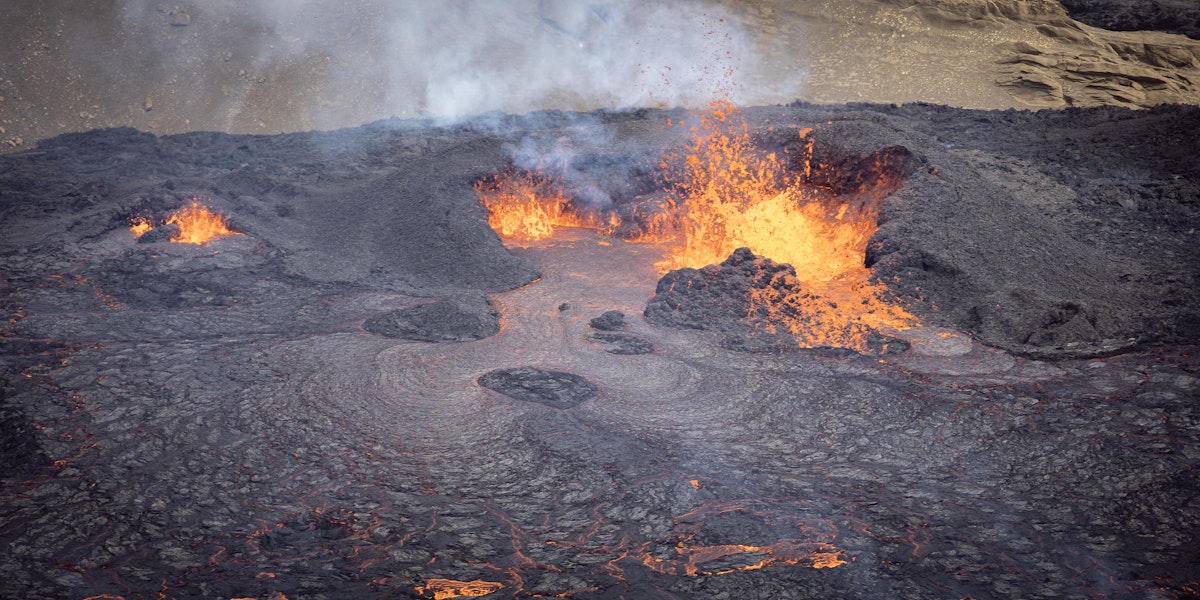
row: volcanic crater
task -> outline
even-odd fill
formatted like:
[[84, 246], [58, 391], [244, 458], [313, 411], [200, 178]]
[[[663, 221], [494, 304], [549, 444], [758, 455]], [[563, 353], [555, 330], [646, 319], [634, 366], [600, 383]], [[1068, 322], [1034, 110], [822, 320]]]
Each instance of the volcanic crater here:
[[[0, 158], [2, 288], [4, 475], [0, 595], [28, 597], [466, 597], [671, 598], [1185, 597], [1197, 590], [1200, 326], [1198, 268], [1200, 109], [1181, 106], [1052, 112], [976, 111], [930, 105], [793, 106], [502, 115], [456, 125], [396, 119], [337, 131], [265, 136], [195, 133], [158, 137], [125, 128], [64, 135]], [[815, 223], [812, 235], [782, 227], [781, 248], [830, 239], [854, 251], [846, 266], [822, 253], [811, 264], [743, 243], [758, 205], [728, 191], [748, 187], [779, 213]], [[179, 243], [173, 230], [145, 239], [194, 201], [224, 218], [229, 231], [198, 244]], [[551, 214], [552, 232], [523, 238], [496, 227], [495, 191]], [[678, 258], [700, 241], [718, 242], [697, 261]]]

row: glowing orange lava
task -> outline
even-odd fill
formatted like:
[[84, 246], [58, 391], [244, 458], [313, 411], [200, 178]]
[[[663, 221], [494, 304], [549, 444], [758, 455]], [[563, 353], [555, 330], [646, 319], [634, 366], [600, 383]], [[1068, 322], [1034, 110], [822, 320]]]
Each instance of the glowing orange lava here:
[[[198, 245], [207, 243], [224, 236], [243, 234], [231, 230], [225, 217], [203, 205], [197, 197], [193, 197], [190, 204], [175, 211], [163, 224], [177, 224], [178, 232], [169, 240], [172, 242]], [[154, 225], [149, 218], [139, 216], [132, 219], [130, 229], [136, 236], [140, 236], [153, 229]]]
[[170, 240], [174, 242], [192, 244], [203, 244], [226, 235], [234, 235], [238, 233], [229, 229], [227, 221], [221, 214], [212, 211], [200, 203], [197, 198], [193, 198], [191, 204], [176, 211], [165, 223], [170, 224], [175, 224], [179, 226], [179, 233]]
[[[666, 242], [666, 257], [656, 264], [660, 272], [722, 263], [736, 248], [748, 247], [755, 255], [794, 266], [795, 275], [779, 274], [783, 279], [752, 293], [747, 321], [770, 333], [791, 333], [800, 347], [834, 346], [865, 350], [871, 330], [898, 331], [917, 324], [913, 315], [886, 300], [886, 287], [871, 281], [864, 259], [867, 243], [877, 229], [878, 198], [844, 199], [807, 181], [813, 175], [811, 128], [798, 130], [805, 149], [791, 168], [775, 154], [761, 152], [752, 142], [749, 128], [739, 110], [729, 102], [718, 101], [700, 115], [691, 140], [679, 151], [664, 158], [661, 165], [668, 185], [667, 198], [658, 204], [659, 213], [638, 219], [634, 240]], [[489, 210], [489, 223], [504, 240], [533, 241], [549, 237], [557, 227], [590, 227], [609, 234], [624, 226], [615, 211], [578, 212], [564, 189], [542, 174], [519, 173], [490, 180], [476, 187], [482, 203]]]
[[433, 578], [425, 581], [425, 585], [416, 587], [416, 592], [423, 595], [431, 594], [435, 600], [441, 600], [453, 598], [486, 596], [503, 588], [503, 584], [481, 580], [475, 580], [467, 582], [448, 579]]
[[136, 217], [132, 219], [130, 229], [136, 236], [140, 236], [153, 228], [150, 220], [144, 217]]
[[557, 227], [578, 227], [597, 228], [597, 222], [581, 215], [572, 209], [571, 202], [560, 188], [545, 177], [535, 176], [527, 172], [520, 172], [510, 176], [484, 180], [475, 186], [481, 202], [488, 211], [488, 223], [503, 239], [524, 242], [541, 240], [551, 236]]
[[718, 102], [702, 116], [697, 132], [682, 153], [683, 168], [669, 172], [679, 210], [681, 240], [672, 247], [659, 269], [698, 268], [723, 261], [738, 247], [748, 247], [754, 254], [794, 266], [796, 276], [776, 275], [788, 279], [753, 291], [748, 319], [769, 332], [790, 332], [801, 347], [839, 346], [863, 350], [868, 346], [868, 329], [904, 330], [917, 322], [911, 314], [884, 299], [886, 288], [871, 281], [864, 259], [867, 243], [877, 228], [878, 206], [867, 202], [853, 205], [803, 182], [811, 173], [811, 129], [800, 130], [800, 137], [806, 140], [806, 155], [800, 158], [801, 168], [791, 175], [775, 154], [763, 154], [752, 145], [748, 127], [733, 104]]
[[[782, 541], [776, 544], [765, 546], [755, 546], [735, 544], [691, 547], [681, 544], [675, 550], [677, 558], [660, 558], [647, 555], [642, 556], [642, 563], [650, 569], [664, 574], [694, 577], [702, 575], [724, 575], [740, 571], [758, 570], [769, 566], [792, 565], [803, 566], [816, 569], [833, 568], [846, 564], [843, 552], [831, 545], [823, 542], [801, 543]], [[717, 570], [709, 570], [705, 565], [716, 560], [748, 553], [754, 561], [738, 566], [732, 566]]]

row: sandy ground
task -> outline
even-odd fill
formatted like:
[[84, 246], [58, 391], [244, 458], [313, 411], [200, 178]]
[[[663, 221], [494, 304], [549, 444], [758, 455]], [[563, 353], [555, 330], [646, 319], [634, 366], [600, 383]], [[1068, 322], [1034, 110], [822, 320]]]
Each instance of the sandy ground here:
[[[918, 101], [985, 109], [1113, 105], [1143, 107], [1163, 103], [1200, 104], [1200, 42], [1176, 34], [1106, 31], [1075, 22], [1056, 1], [881, 0], [725, 1], [719, 5], [679, 4], [652, 11], [623, 3], [589, 3], [579, 0], [507, 2], [502, 12], [432, 2], [406, 13], [384, 2], [366, 2], [335, 10], [316, 2], [276, 3], [14, 0], [0, 7], [0, 146], [10, 151], [63, 132], [127, 125], [158, 134], [197, 130], [272, 133], [353, 126], [381, 118], [502, 110], [517, 114], [538, 108], [588, 109], [663, 102], [659, 78], [671, 78], [677, 88], [709, 66], [688, 65], [697, 53], [731, 51], [728, 62], [715, 61], [717, 70], [731, 67], [739, 104], [785, 103], [798, 99], [821, 103]], [[618, 98], [587, 61], [602, 55], [622, 68], [643, 70], [611, 84], [622, 88]], [[703, 106], [716, 84], [709, 82], [705, 91], [664, 98], [669, 102]], [[457, 45], [470, 48], [469, 56], [445, 56], [442, 49]], [[523, 51], [528, 40], [541, 40], [532, 55]], [[484, 96], [459, 106], [467, 91]], [[1106, 23], [1139, 23], [1110, 16]]]

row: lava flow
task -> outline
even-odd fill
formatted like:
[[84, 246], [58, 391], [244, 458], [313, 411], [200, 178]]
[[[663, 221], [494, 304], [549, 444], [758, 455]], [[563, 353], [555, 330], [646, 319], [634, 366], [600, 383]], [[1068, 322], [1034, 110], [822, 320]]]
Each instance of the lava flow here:
[[572, 200], [564, 187], [544, 173], [519, 172], [490, 179], [475, 187], [489, 214], [489, 224], [506, 240], [526, 242], [548, 238], [559, 227], [586, 227], [610, 235], [619, 230], [635, 232], [622, 236], [634, 241], [665, 242], [665, 258], [655, 264], [660, 272], [722, 263], [736, 248], [747, 247], [757, 256], [792, 265], [796, 274], [781, 273], [752, 292], [746, 320], [769, 333], [790, 333], [801, 347], [830, 346], [865, 349], [871, 330], [898, 331], [916, 324], [914, 316], [886, 299], [886, 287], [871, 281], [864, 259], [867, 243], [878, 227], [879, 198], [846, 199], [809, 181], [813, 171], [811, 128], [798, 131], [805, 150], [791, 167], [775, 153], [761, 152], [751, 140], [751, 131], [736, 106], [720, 100], [700, 114], [691, 139], [681, 150], [667, 155], [660, 164], [666, 184], [665, 199], [657, 202], [656, 213], [625, 224], [615, 208], [589, 208]]
[[[223, 215], [210, 209], [201, 203], [199, 197], [193, 197], [190, 204], [179, 209], [164, 221], [163, 225], [177, 225], [178, 231], [170, 238], [171, 242], [197, 245], [204, 244], [225, 236], [242, 234], [229, 228], [229, 224]], [[139, 237], [155, 228], [152, 221], [145, 217], [134, 217], [131, 222], [130, 230]]]

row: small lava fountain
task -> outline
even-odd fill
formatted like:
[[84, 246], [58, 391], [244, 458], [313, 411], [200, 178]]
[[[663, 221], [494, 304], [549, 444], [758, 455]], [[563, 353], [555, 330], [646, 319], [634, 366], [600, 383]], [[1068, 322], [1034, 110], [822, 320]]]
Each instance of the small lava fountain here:
[[[203, 204], [199, 197], [193, 197], [189, 205], [182, 207], [171, 214], [161, 225], [176, 225], [177, 230], [169, 241], [176, 243], [202, 245], [223, 237], [242, 234], [231, 229], [227, 220], [221, 213], [212, 210]], [[138, 216], [131, 219], [130, 229], [138, 238], [156, 228], [153, 221], [145, 216]]]

